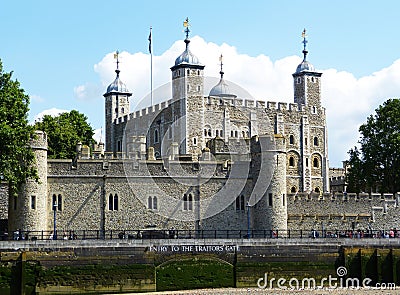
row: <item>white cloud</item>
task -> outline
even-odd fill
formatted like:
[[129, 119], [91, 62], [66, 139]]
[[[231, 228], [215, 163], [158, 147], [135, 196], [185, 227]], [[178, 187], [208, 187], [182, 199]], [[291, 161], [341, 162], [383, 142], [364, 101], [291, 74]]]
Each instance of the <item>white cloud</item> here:
[[[322, 104], [327, 110], [328, 131], [329, 139], [329, 153], [332, 166], [339, 166], [347, 157], [347, 151], [356, 144], [359, 137], [358, 128], [374, 110], [388, 98], [399, 96], [400, 90], [400, 60], [396, 60], [391, 66], [367, 76], [356, 79], [352, 73], [338, 71], [334, 69], [322, 70]], [[261, 55], [254, 57], [244, 54], [238, 53], [235, 47], [224, 43], [220, 45], [206, 41], [200, 37], [196, 36], [191, 39], [190, 49], [206, 67], [204, 76], [217, 77], [213, 80], [206, 79], [208, 88], [205, 89], [206, 95], [219, 76], [219, 55], [223, 54], [225, 79], [233, 82], [245, 89], [253, 97], [258, 100], [267, 100], [289, 102], [293, 102], [293, 81], [292, 75], [302, 58], [298, 56], [289, 56], [273, 62], [267, 55]], [[123, 50], [120, 54], [120, 76], [122, 80], [133, 94], [131, 101], [132, 106], [149, 104], [150, 80], [150, 55], [139, 52], [132, 54]], [[183, 52], [185, 44], [181, 40], [173, 43], [171, 47], [160, 56], [153, 56], [153, 88], [158, 90], [153, 94], [155, 103], [169, 99], [171, 94], [170, 86], [165, 84], [169, 83], [171, 78], [170, 67], [174, 65], [175, 59]], [[98, 64], [94, 65], [94, 70], [100, 75], [101, 85], [84, 84], [75, 88], [75, 93], [78, 98], [101, 97], [107, 87], [115, 78], [116, 64], [112, 53], [108, 53]], [[161, 89], [157, 89], [160, 85], [165, 85]]]
[[53, 117], [55, 117], [65, 112], [69, 112], [69, 110], [58, 109], [56, 108], [52, 108], [50, 109], [44, 110], [36, 115], [35, 114], [33, 122], [29, 122], [32, 124], [34, 124], [34, 123], [42, 120], [45, 115], [49, 115]]
[[74, 94], [77, 99], [82, 100], [93, 100], [103, 96], [102, 95], [104, 92], [104, 87], [103, 89], [102, 85], [98, 85], [93, 83], [86, 83], [83, 85], [81, 85], [74, 87]]

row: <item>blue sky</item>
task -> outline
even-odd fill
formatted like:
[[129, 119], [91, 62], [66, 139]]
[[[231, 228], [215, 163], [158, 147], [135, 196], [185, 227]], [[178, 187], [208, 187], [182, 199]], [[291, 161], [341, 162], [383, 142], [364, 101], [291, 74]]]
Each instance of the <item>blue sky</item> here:
[[169, 68], [183, 49], [182, 21], [188, 16], [191, 24], [192, 50], [206, 66], [208, 76], [218, 77], [218, 54], [224, 53], [225, 78], [245, 88], [255, 99], [292, 102], [293, 96], [291, 76], [301, 59], [301, 31], [306, 27], [308, 36], [308, 59], [323, 75], [323, 104], [327, 109], [329, 136], [329, 150], [331, 166], [340, 166], [342, 160], [347, 159], [347, 150], [356, 144], [358, 137], [358, 126], [382, 103], [389, 97], [400, 97], [400, 40], [398, 30], [400, 26], [400, 1], [180, 1], [78, 1], [38, 1], [3, 1], [0, 10], [0, 56], [5, 71], [12, 71], [31, 98], [30, 120], [43, 111], [53, 109], [67, 110], [76, 109], [87, 115], [92, 126], [97, 129], [104, 126], [104, 104], [102, 94], [115, 77], [112, 53], [118, 49], [121, 53], [121, 78], [133, 93], [133, 105], [149, 92], [149, 68], [148, 43], [149, 25], [153, 27], [154, 88], [170, 81]]

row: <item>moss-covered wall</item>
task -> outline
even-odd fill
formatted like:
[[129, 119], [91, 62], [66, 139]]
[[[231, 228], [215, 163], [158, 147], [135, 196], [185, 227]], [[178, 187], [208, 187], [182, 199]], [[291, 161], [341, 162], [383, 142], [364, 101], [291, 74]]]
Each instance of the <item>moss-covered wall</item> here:
[[241, 246], [239, 251], [214, 253], [190, 253], [153, 252], [144, 247], [115, 247], [60, 249], [38, 249], [27, 252], [16, 251], [0, 252], [0, 294], [74, 294], [89, 294], [138, 292], [226, 287], [257, 287], [257, 282], [268, 277], [267, 288], [270, 287], [269, 279], [275, 278], [271, 286], [276, 287], [277, 280], [281, 278], [288, 280], [295, 277], [300, 281], [305, 278], [314, 278], [318, 284], [322, 278], [335, 277], [338, 266], [346, 266], [347, 278], [372, 279], [370, 285], [380, 282], [400, 284], [400, 248], [368, 247], [340, 247], [327, 244], [305, 245], [285, 245], [263, 244], [265, 245]]

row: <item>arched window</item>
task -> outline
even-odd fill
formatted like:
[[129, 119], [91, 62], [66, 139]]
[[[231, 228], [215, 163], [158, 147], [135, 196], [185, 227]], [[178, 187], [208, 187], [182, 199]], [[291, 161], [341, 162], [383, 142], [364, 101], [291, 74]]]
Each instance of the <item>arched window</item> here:
[[158, 129], [155, 129], [154, 132], [154, 142], [157, 143], [159, 142], [159, 138]]
[[297, 191], [296, 187], [294, 185], [291, 189], [291, 193], [296, 193]]
[[313, 161], [313, 167], [315, 168], [319, 168], [319, 162], [318, 158], [314, 158]]
[[193, 145], [197, 145], [197, 139], [195, 136], [193, 139]]
[[122, 106], [121, 111], [122, 115], [124, 112], [124, 108]]
[[234, 137], [234, 131], [231, 131], [231, 137]]
[[318, 146], [319, 144], [318, 138], [316, 137], [314, 137], [313, 142], [314, 142], [314, 146]]
[[235, 136], [237, 139], [238, 135], [238, 131], [235, 131]]
[[294, 167], [294, 159], [295, 158], [291, 157], [289, 159], [289, 165], [290, 167]]
[[217, 130], [215, 132], [217, 138], [219, 135], [219, 130]]
[[223, 137], [223, 130], [220, 130], [220, 137]]
[[313, 190], [317, 193], [320, 193], [320, 191], [319, 187], [317, 187]]
[[190, 74], [190, 70], [188, 68], [187, 73], [188, 76]]
[[294, 144], [294, 137], [295, 136], [291, 135], [289, 137], [289, 142], [290, 144]]

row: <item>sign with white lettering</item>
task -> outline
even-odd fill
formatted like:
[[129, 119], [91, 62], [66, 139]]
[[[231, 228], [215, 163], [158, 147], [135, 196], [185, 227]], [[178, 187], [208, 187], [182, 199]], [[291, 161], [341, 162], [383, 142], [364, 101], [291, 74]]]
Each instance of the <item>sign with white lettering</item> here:
[[185, 252], [200, 253], [215, 252], [219, 253], [226, 252], [230, 252], [234, 253], [239, 251], [239, 246], [237, 245], [155, 245], [148, 247], [148, 251], [153, 252]]

